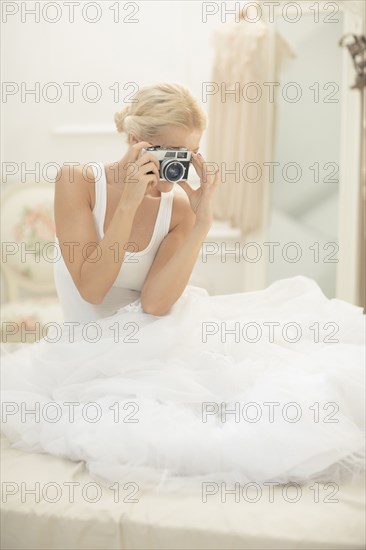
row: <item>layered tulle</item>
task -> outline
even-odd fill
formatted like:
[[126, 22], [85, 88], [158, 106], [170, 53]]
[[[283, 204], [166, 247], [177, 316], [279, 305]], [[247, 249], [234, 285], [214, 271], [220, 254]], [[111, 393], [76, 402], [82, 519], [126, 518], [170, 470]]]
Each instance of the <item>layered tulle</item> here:
[[[2, 429], [14, 447], [25, 451], [44, 452], [85, 462], [91, 474], [102, 482], [134, 482], [155, 487], [175, 487], [204, 481], [245, 483], [323, 481], [338, 481], [347, 476], [355, 476], [364, 469], [364, 420], [365, 318], [361, 308], [340, 300], [327, 298], [313, 279], [298, 276], [277, 281], [261, 291], [210, 297], [205, 290], [190, 285], [166, 316], [156, 317], [143, 312], [139, 300], [119, 310], [115, 315], [87, 325], [63, 325], [41, 341], [4, 357], [2, 364]], [[25, 412], [34, 409], [39, 416]]]

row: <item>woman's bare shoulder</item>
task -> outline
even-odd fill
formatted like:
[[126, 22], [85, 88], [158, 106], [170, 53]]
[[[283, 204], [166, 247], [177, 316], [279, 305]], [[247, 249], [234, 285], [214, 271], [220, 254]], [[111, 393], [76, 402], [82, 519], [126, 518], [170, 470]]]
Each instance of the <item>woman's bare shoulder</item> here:
[[58, 171], [55, 183], [56, 187], [56, 196], [63, 197], [75, 197], [75, 200], [87, 200], [91, 208], [95, 198], [94, 188], [95, 186], [95, 176], [90, 163], [80, 163], [76, 164], [63, 164]]

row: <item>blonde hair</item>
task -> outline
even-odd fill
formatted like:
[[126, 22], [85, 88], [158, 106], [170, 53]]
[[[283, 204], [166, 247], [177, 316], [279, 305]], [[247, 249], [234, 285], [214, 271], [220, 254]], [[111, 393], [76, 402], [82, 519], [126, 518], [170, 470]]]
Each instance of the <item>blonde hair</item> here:
[[156, 85], [144, 87], [137, 92], [134, 97], [137, 101], [129, 104], [119, 112], [115, 113], [114, 119], [118, 132], [125, 132], [127, 135], [127, 141], [130, 133], [143, 140], [149, 141], [161, 131], [168, 126], [177, 126], [189, 129], [196, 129], [203, 131], [206, 127], [207, 123], [206, 114], [187, 88], [178, 84], [162, 83]]

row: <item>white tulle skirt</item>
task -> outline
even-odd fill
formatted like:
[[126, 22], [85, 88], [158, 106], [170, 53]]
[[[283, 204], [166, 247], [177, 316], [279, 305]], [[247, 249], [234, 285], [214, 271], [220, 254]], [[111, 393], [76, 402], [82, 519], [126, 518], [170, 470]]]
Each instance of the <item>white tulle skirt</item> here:
[[230, 295], [210, 296], [201, 288], [188, 286], [167, 316], [158, 317], [143, 313], [139, 300], [122, 308], [114, 315], [83, 326], [62, 325], [40, 341], [5, 356], [2, 362], [2, 429], [14, 448], [84, 461], [91, 475], [105, 483], [132, 481], [152, 487], [169, 487], [203, 481], [247, 483], [325, 481], [337, 481], [363, 472], [365, 461], [364, 435], [365, 355], [365, 317], [361, 308], [337, 299], [327, 299], [314, 280], [300, 275], [275, 282], [264, 290]]

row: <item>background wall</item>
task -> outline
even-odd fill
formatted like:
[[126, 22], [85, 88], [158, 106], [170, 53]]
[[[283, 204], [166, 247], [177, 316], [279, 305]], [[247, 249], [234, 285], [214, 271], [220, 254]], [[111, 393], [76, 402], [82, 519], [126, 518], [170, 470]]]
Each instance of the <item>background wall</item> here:
[[[19, 101], [19, 94], [9, 97], [4, 109], [3, 129], [7, 139], [3, 146], [4, 160], [47, 163], [53, 162], [102, 160], [108, 163], [120, 157], [125, 150], [124, 138], [116, 132], [113, 119], [114, 112], [131, 100], [138, 87], [161, 81], [177, 81], [190, 87], [199, 94], [202, 80], [209, 79], [210, 68], [209, 25], [200, 24], [200, 10], [196, 14], [198, 19], [196, 23], [202, 32], [192, 32], [189, 22], [193, 7], [191, 3], [155, 1], [151, 2], [131, 2], [129, 9], [123, 9], [124, 3], [120, 3], [120, 23], [113, 23], [115, 14], [110, 8], [113, 2], [99, 2], [101, 13], [100, 20], [93, 24], [82, 19], [81, 9], [75, 9], [75, 23], [68, 23], [68, 13], [64, 8], [60, 21], [53, 24], [42, 21], [35, 23], [29, 15], [26, 24], [19, 23], [19, 17], [10, 17], [4, 28], [3, 42], [7, 44], [3, 72], [4, 81], [24, 82], [29, 90], [38, 81], [42, 90], [48, 82], [56, 82], [63, 93], [59, 101], [50, 104], [41, 96], [37, 103], [30, 94], [23, 103]], [[193, 46], [207, 62], [199, 69], [200, 77], [197, 81], [189, 66], [196, 61], [191, 54]], [[75, 101], [69, 101], [66, 82], [76, 82], [80, 84], [75, 89]], [[101, 91], [101, 98], [95, 102], [88, 101], [95, 93], [93, 86], [86, 86], [95, 81]], [[86, 12], [90, 18], [96, 17], [97, 11], [91, 8]], [[134, 5], [139, 9], [134, 15]], [[49, 88], [49, 97], [54, 92]]]
[[[155, 1], [151, 2], [98, 2], [99, 14], [92, 2], [82, 2], [75, 8], [74, 21], [69, 23], [69, 11], [62, 1], [57, 9], [50, 6], [37, 23], [33, 14], [20, 11], [8, 17], [3, 29], [3, 80], [11, 91], [13, 81], [15, 93], [3, 99], [3, 189], [16, 182], [48, 181], [51, 185], [57, 169], [48, 163], [100, 161], [107, 163], [119, 159], [126, 150], [125, 138], [116, 132], [113, 120], [113, 114], [129, 101], [138, 87], [166, 80], [185, 84], [201, 100], [202, 83], [210, 81], [213, 56], [212, 30], [223, 23], [219, 13], [202, 21], [202, 2]], [[291, 45], [297, 56], [281, 74], [281, 82], [297, 81], [303, 89], [303, 99], [298, 103], [290, 104], [279, 97], [275, 160], [282, 166], [294, 161], [302, 167], [303, 176], [298, 183], [290, 183], [277, 174], [272, 189], [271, 214], [268, 241], [281, 243], [279, 250], [290, 241], [299, 242], [303, 252], [301, 261], [292, 264], [276, 253], [276, 262], [266, 262], [267, 284], [277, 279], [300, 273], [313, 277], [329, 297], [334, 296], [336, 264], [323, 261], [334, 249], [322, 250], [324, 243], [337, 241], [338, 183], [324, 181], [333, 171], [331, 166], [324, 170], [325, 163], [339, 163], [339, 146], [341, 102], [339, 92], [334, 103], [327, 103], [323, 100], [333, 89], [323, 90], [327, 82], [341, 83], [341, 51], [337, 44], [342, 32], [342, 14], [338, 13], [339, 23], [313, 23], [313, 16], [305, 16], [295, 25], [276, 19], [277, 29]], [[231, 292], [234, 276], [241, 278], [241, 270], [247, 267], [233, 263], [231, 280], [225, 271], [219, 291]], [[218, 224], [213, 228], [218, 239], [237, 240], [236, 231]], [[309, 246], [319, 241], [321, 262], [316, 262]], [[319, 82], [320, 102], [314, 103], [314, 93], [308, 88], [315, 82]], [[315, 162], [319, 163], [320, 182], [314, 182], [314, 173], [310, 168]], [[70, 100], [68, 83], [77, 83], [74, 100]], [[24, 92], [38, 87], [40, 91], [37, 98]], [[34, 9], [36, 2], [21, 2], [27, 10]], [[228, 7], [243, 6], [245, 2], [227, 2]], [[36, 168], [36, 175], [24, 173], [28, 168]], [[205, 157], [205, 135], [200, 150]], [[102, 95], [94, 102], [96, 88]], [[117, 6], [119, 10], [118, 21], [114, 22]], [[53, 102], [56, 92], [62, 94]]]
[[[296, 53], [296, 59], [285, 67], [281, 74], [283, 83], [294, 82], [300, 86], [299, 101], [292, 103], [278, 96], [278, 116], [275, 160], [280, 163], [272, 188], [272, 214], [268, 241], [286, 243], [294, 241], [301, 246], [301, 257], [298, 262], [285, 261], [281, 253], [277, 254], [278, 261], [268, 264], [268, 281], [274, 281], [281, 277], [302, 274], [316, 279], [328, 297], [335, 297], [338, 250], [338, 219], [341, 112], [342, 56], [338, 43], [343, 31], [343, 13], [337, 13], [338, 22], [314, 24], [314, 14], [305, 15], [300, 24], [291, 24], [280, 18], [277, 23], [278, 30], [290, 43]], [[295, 258], [299, 250], [289, 246], [288, 257]], [[290, 97], [298, 97], [294, 87], [289, 90]], [[292, 162], [298, 166], [291, 167]]]

